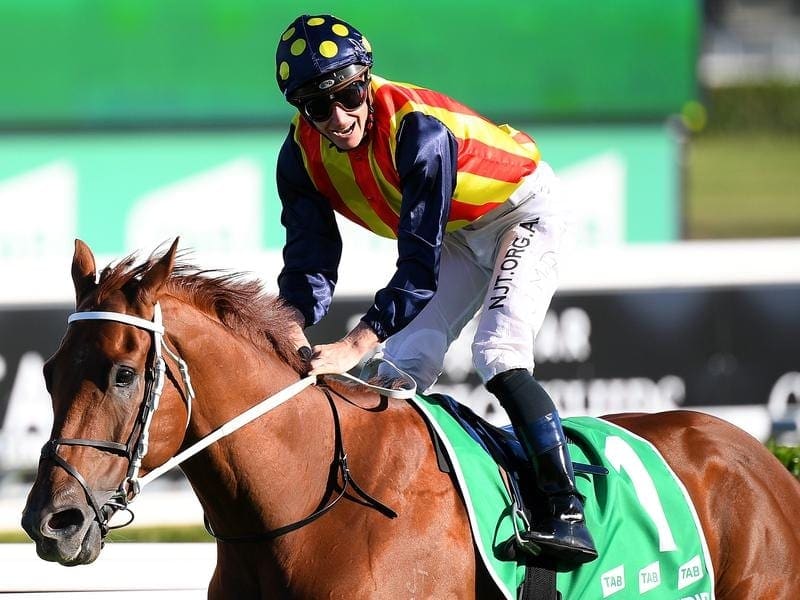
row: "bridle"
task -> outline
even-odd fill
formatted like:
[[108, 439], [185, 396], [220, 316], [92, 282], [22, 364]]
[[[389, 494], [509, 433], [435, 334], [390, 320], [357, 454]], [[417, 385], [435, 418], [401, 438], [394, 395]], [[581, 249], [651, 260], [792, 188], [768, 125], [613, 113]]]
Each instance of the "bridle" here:
[[[53, 460], [80, 484], [95, 515], [104, 537], [109, 530], [129, 525], [133, 519], [133, 514], [127, 506], [138, 494], [142, 487], [139, 473], [143, 458], [147, 454], [149, 443], [149, 430], [154, 413], [158, 406], [163, 389], [166, 370], [162, 349], [178, 364], [185, 390], [184, 396], [187, 406], [187, 417], [184, 434], [190, 421], [194, 392], [186, 363], [168, 347], [164, 339], [165, 330], [163, 324], [160, 306], [156, 303], [152, 321], [122, 313], [102, 311], [73, 312], [67, 319], [68, 325], [78, 321], [91, 320], [115, 321], [149, 331], [153, 334], [152, 355], [152, 365], [145, 370], [145, 391], [136, 421], [126, 443], [113, 441], [79, 438], [54, 438], [45, 443], [41, 452], [42, 458]], [[129, 462], [126, 475], [114, 493], [102, 505], [79, 471], [58, 453], [59, 446], [81, 446], [94, 448], [124, 457]], [[125, 510], [131, 515], [127, 522], [114, 526], [109, 525], [110, 519], [117, 510]]]
[[[126, 443], [82, 438], [54, 438], [44, 444], [41, 457], [52, 460], [74, 478], [81, 486], [94, 513], [103, 537], [111, 530], [129, 525], [133, 520], [133, 514], [128, 506], [146, 485], [205, 448], [295, 396], [305, 388], [317, 382], [317, 377], [309, 375], [266, 398], [213, 431], [144, 476], [138, 477], [142, 461], [148, 450], [150, 425], [161, 396], [167, 369], [163, 356], [162, 349], [177, 363], [186, 390], [184, 396], [187, 406], [187, 418], [184, 430], [184, 438], [190, 422], [194, 393], [186, 362], [165, 343], [165, 332], [160, 305], [155, 303], [153, 321], [122, 313], [106, 311], [85, 311], [72, 313], [67, 320], [68, 325], [78, 321], [93, 320], [115, 321], [151, 332], [153, 337], [152, 348], [152, 365], [145, 370], [146, 386], [138, 416]], [[102, 504], [79, 471], [58, 453], [59, 446], [86, 446], [126, 457], [128, 461], [127, 473], [115, 492]], [[349, 484], [365, 501], [392, 518], [397, 515], [389, 508], [363, 491], [352, 479], [339, 432], [336, 452], [343, 483], [341, 493], [330, 503], [300, 521], [263, 534], [233, 538], [221, 537], [212, 532], [207, 521], [205, 526], [213, 536], [222, 541], [255, 541], [270, 539], [297, 529], [314, 520], [332, 508], [344, 495]], [[369, 384], [345, 372], [337, 377], [353, 381], [385, 396], [400, 399], [413, 397], [417, 387], [392, 389]], [[109, 521], [117, 510], [127, 511], [131, 517], [126, 523], [110, 526]], [[326, 389], [326, 394], [333, 410], [337, 432], [339, 427], [334, 405]]]

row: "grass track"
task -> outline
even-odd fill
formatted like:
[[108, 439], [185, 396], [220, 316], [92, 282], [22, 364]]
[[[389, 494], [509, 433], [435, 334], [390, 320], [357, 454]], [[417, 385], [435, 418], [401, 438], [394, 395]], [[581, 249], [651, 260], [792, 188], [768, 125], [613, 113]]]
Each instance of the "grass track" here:
[[[202, 525], [195, 526], [133, 527], [111, 531], [107, 539], [108, 543], [135, 542], [214, 542], [213, 538], [206, 532]], [[19, 531], [0, 532], [0, 543], [33, 543], [20, 528]]]
[[687, 153], [686, 225], [688, 239], [775, 237], [800, 237], [800, 136], [778, 137], [755, 133], [700, 135], [691, 139]]

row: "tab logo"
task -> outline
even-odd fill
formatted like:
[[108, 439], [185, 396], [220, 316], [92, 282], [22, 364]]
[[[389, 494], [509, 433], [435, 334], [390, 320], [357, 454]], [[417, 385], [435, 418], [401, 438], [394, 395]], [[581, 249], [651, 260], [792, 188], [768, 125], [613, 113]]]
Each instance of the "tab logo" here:
[[642, 594], [651, 590], [657, 587], [661, 584], [660, 567], [660, 563], [657, 561], [640, 570], [638, 575], [639, 587], [639, 593]]
[[622, 590], [625, 588], [624, 566], [621, 565], [606, 572], [601, 575], [601, 584], [604, 598], [605, 598]]
[[704, 577], [702, 566], [699, 555], [695, 555], [691, 560], [679, 567], [678, 580], [678, 590], [682, 589], [698, 581]]

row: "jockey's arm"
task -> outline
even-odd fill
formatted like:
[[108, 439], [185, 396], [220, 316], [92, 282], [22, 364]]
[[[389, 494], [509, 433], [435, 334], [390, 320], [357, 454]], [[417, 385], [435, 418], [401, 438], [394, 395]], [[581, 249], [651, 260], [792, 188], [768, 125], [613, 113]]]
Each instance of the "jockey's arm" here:
[[288, 339], [292, 340], [293, 346], [297, 349], [304, 347], [311, 347], [311, 346], [304, 331], [305, 327], [305, 318], [303, 315], [297, 308], [290, 306], [290, 317], [287, 325], [286, 332]]
[[398, 259], [395, 272], [387, 285], [376, 293], [374, 303], [362, 319], [376, 332], [381, 342], [406, 326], [424, 307], [436, 292], [441, 251], [456, 183], [458, 144], [451, 131], [439, 119], [413, 111], [404, 117], [398, 132], [395, 160], [402, 190], [402, 197], [397, 234]]
[[279, 155], [277, 171], [277, 187], [282, 206], [281, 221], [286, 231], [286, 240], [283, 250], [284, 267], [278, 277], [279, 296], [302, 316], [292, 325], [293, 337], [299, 340], [305, 339], [302, 329], [317, 323], [327, 312], [332, 300], [342, 248], [342, 243], [332, 208], [325, 198], [315, 189], [298, 155], [299, 151], [290, 132]]

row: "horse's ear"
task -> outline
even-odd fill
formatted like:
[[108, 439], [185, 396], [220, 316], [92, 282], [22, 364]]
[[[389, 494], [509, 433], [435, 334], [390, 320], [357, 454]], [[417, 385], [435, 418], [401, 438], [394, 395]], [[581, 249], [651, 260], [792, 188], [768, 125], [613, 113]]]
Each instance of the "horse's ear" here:
[[93, 254], [89, 246], [80, 239], [76, 239], [73, 259], [71, 271], [76, 297], [76, 307], [84, 297], [93, 290], [96, 285], [96, 266]]
[[179, 238], [175, 239], [168, 251], [144, 273], [141, 279], [138, 294], [139, 299], [146, 304], [155, 304], [157, 300], [159, 292], [171, 273], [175, 262], [175, 258], [177, 250]]

